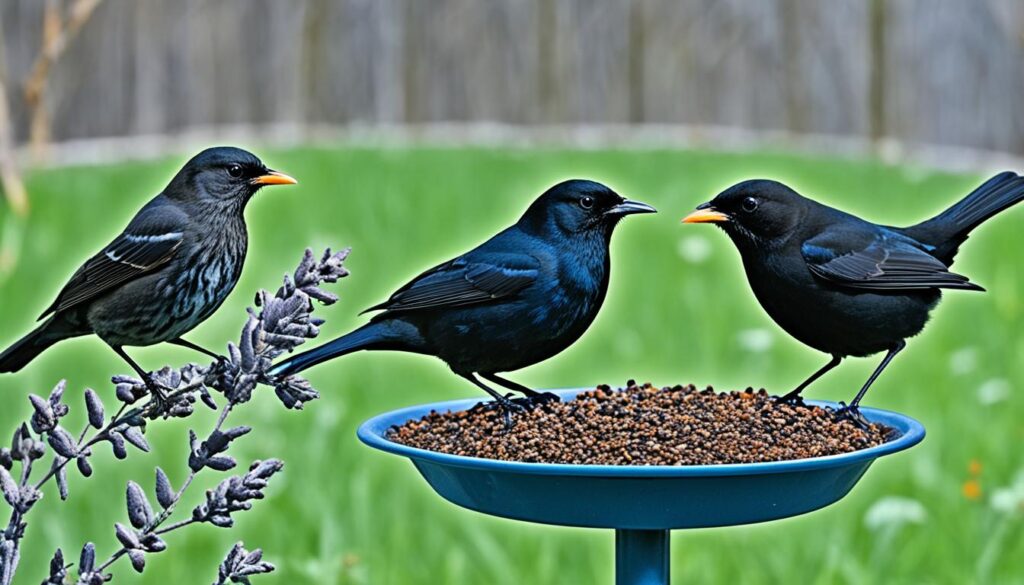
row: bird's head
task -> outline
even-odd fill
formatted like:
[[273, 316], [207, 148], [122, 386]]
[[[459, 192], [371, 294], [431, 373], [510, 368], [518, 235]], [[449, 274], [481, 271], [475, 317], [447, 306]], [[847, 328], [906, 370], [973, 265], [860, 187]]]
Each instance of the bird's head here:
[[164, 193], [170, 197], [184, 201], [225, 205], [241, 209], [258, 190], [267, 185], [285, 185], [298, 183], [292, 177], [267, 168], [258, 157], [247, 151], [233, 147], [215, 147], [204, 150], [189, 160], [173, 179]]
[[786, 185], [775, 181], [759, 179], [745, 181], [734, 185], [719, 194], [712, 200], [697, 207], [695, 211], [682, 219], [683, 223], [713, 223], [721, 227], [739, 245], [749, 245], [762, 246], [791, 233], [800, 223], [804, 217], [807, 200]]
[[644, 203], [627, 200], [603, 184], [586, 180], [568, 180], [555, 185], [542, 194], [528, 209], [518, 224], [535, 233], [548, 233], [552, 231], [570, 236], [585, 233], [600, 233], [609, 235], [617, 223], [626, 215], [657, 212], [654, 208]]

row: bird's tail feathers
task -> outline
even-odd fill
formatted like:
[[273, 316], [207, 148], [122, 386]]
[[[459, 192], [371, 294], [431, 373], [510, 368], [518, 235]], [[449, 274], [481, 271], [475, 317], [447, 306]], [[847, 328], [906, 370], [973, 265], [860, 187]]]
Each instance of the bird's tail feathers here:
[[296, 374], [322, 362], [328, 360], [362, 350], [380, 348], [388, 344], [393, 337], [386, 322], [372, 322], [345, 335], [318, 347], [287, 359], [272, 367], [267, 373], [272, 376], [286, 376]]
[[936, 219], [952, 223], [959, 229], [965, 232], [969, 231], [996, 214], [1024, 200], [1024, 177], [1012, 172], [1003, 172], [993, 177], [977, 188], [962, 200], [939, 215]]
[[922, 242], [938, 247], [937, 256], [948, 257], [947, 262], [951, 261], [959, 246], [977, 226], [998, 213], [1024, 200], [1024, 177], [1009, 171], [994, 176], [978, 187], [963, 199], [932, 219], [906, 229], [906, 233]]
[[11, 373], [19, 371], [41, 353], [54, 344], [64, 339], [82, 334], [70, 329], [59, 315], [51, 318], [8, 348], [0, 356], [0, 373]]

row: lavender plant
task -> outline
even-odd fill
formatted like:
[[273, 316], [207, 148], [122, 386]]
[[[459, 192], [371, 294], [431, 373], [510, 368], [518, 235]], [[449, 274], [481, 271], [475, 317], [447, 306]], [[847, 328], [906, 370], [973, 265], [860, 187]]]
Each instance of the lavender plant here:
[[[0, 448], [0, 491], [12, 514], [0, 537], [0, 585], [11, 585], [18, 567], [20, 546], [28, 525], [26, 518], [43, 496], [43, 489], [52, 479], [62, 500], [69, 498], [68, 467], [72, 464], [85, 479], [92, 475], [91, 459], [99, 447], [107, 443], [116, 459], [125, 459], [131, 449], [149, 452], [146, 431], [152, 421], [192, 416], [198, 403], [220, 412], [212, 429], [202, 437], [191, 429], [187, 478], [175, 489], [162, 468], [156, 467], [153, 501], [139, 483], [129, 482], [126, 489], [127, 524], [116, 522], [114, 528], [119, 547], [106, 557], [98, 557], [93, 542], [83, 545], [74, 574], [59, 548], [53, 556], [44, 585], [64, 584], [97, 585], [112, 580], [111, 566], [125, 556], [136, 571], [143, 572], [148, 556], [166, 550], [165, 535], [191, 525], [205, 523], [224, 528], [233, 526], [234, 514], [250, 510], [254, 502], [263, 498], [269, 482], [285, 465], [277, 458], [253, 462], [245, 473], [229, 476], [208, 492], [187, 516], [174, 514], [199, 473], [226, 472], [237, 468], [237, 460], [228, 453], [232, 444], [252, 431], [246, 426], [227, 427], [227, 420], [233, 410], [249, 401], [258, 384], [272, 386], [284, 408], [299, 409], [319, 396], [306, 380], [296, 376], [276, 378], [266, 373], [275, 358], [317, 336], [323, 321], [312, 316], [314, 300], [329, 306], [339, 298], [320, 287], [349, 275], [343, 264], [350, 250], [333, 253], [328, 249], [319, 259], [308, 249], [296, 270], [273, 295], [262, 289], [257, 295], [237, 343], [228, 343], [227, 355], [206, 366], [191, 363], [179, 369], [166, 367], [153, 374], [153, 380], [169, 392], [161, 401], [150, 395], [145, 382], [133, 376], [113, 376], [117, 406], [112, 416], [97, 392], [87, 388], [83, 394], [86, 423], [80, 433], [72, 434], [60, 422], [71, 410], [65, 399], [66, 384], [62, 381], [45, 397], [29, 395], [33, 415], [15, 430], [10, 448]], [[215, 584], [249, 583], [249, 577], [275, 570], [258, 549], [250, 553], [240, 542], [224, 557]], [[45, 468], [38, 478], [34, 472]]]

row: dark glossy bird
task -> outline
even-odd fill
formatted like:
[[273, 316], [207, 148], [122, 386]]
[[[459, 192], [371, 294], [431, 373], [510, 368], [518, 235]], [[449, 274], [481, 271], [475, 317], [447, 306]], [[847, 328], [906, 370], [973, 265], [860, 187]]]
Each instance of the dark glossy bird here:
[[80, 267], [39, 320], [46, 319], [40, 326], [0, 355], [0, 372], [17, 372], [51, 345], [68, 338], [96, 334], [151, 385], [150, 376], [124, 352], [123, 346], [147, 346], [167, 341], [217, 357], [181, 337], [213, 314], [235, 286], [245, 260], [248, 237], [243, 212], [252, 196], [265, 185], [295, 184], [295, 179], [267, 168], [255, 155], [235, 147], [220, 147], [204, 150], [186, 163], [164, 190], [140, 210], [116, 239]]
[[608, 291], [610, 265], [609, 244], [613, 230], [626, 215], [656, 211], [644, 203], [627, 200], [602, 184], [583, 180], [571, 180], [555, 185], [539, 197], [516, 223], [472, 250], [422, 273], [383, 302], [367, 311], [382, 310], [367, 325], [317, 348], [285, 360], [269, 372], [279, 376], [295, 374], [321, 362], [360, 350], [394, 350], [435, 356], [446, 362], [452, 371], [490, 394], [502, 409], [508, 424], [510, 411], [523, 408], [476, 378], [525, 394], [528, 402], [550, 398], [497, 375], [543, 361], [566, 349], [582, 335], [594, 320]]
[[869, 387], [909, 339], [921, 332], [944, 289], [984, 290], [964, 277], [949, 270], [961, 244], [978, 225], [1024, 199], [1024, 177], [1006, 171], [989, 179], [958, 203], [933, 218], [906, 228], [878, 225], [804, 197], [782, 183], [768, 180], [751, 180], [734, 185], [683, 219], [684, 223], [715, 223], [727, 233], [740, 252], [747, 277], [758, 301], [777, 324], [802, 343], [832, 356], [831, 361], [781, 399], [796, 402], [805, 388], [848, 356], [862, 357], [885, 351], [884, 359], [842, 413], [862, 423], [858, 407]]

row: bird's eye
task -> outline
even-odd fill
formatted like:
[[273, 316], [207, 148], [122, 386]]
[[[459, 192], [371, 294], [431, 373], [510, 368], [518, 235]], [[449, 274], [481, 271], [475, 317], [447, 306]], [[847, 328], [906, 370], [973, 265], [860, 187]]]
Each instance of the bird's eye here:
[[238, 178], [242, 176], [243, 170], [240, 164], [232, 164], [227, 167], [228, 172], [231, 177]]
[[752, 197], [748, 197], [743, 200], [741, 205], [743, 211], [749, 213], [753, 212], [757, 210], [759, 204], [758, 200]]
[[594, 198], [590, 196], [582, 196], [579, 201], [579, 205], [584, 209], [591, 209], [594, 204]]

